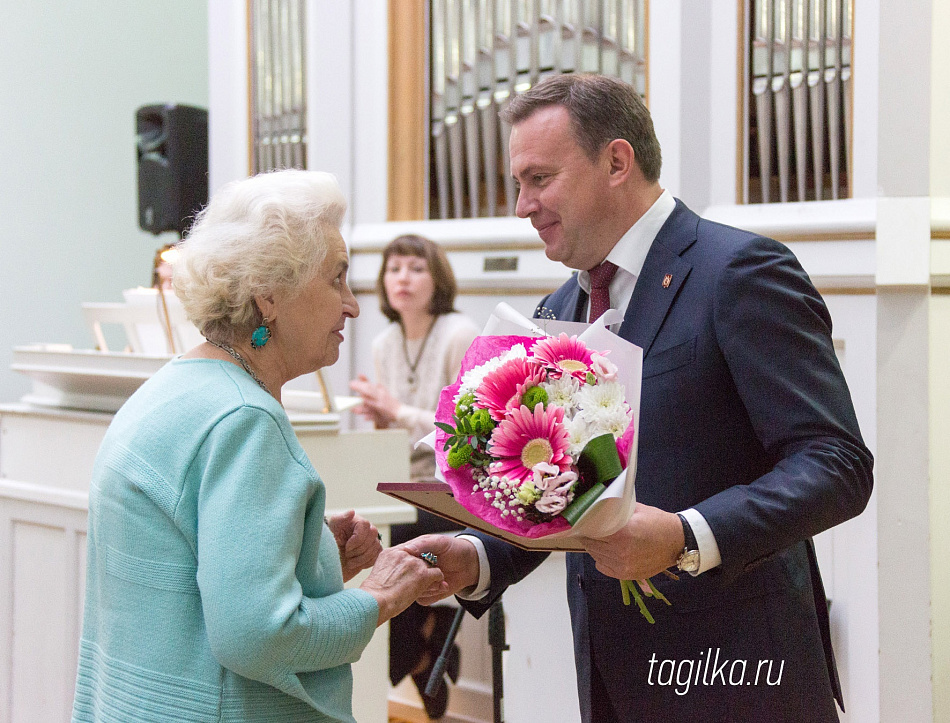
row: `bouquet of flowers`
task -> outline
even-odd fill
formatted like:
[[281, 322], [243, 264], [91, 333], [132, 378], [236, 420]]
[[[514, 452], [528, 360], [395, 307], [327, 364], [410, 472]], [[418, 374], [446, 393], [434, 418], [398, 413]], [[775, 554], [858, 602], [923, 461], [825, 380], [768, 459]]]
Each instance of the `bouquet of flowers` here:
[[[525, 538], [558, 538], [582, 534], [596, 538], [611, 534], [625, 524], [632, 512], [636, 433], [635, 414], [639, 409], [640, 358], [622, 345], [641, 350], [607, 331], [608, 316], [590, 327], [581, 324], [581, 334], [558, 333], [551, 335], [506, 307], [501, 314], [531, 333], [478, 336], [465, 355], [457, 382], [443, 390], [437, 411], [434, 444], [438, 465], [456, 500], [467, 510], [494, 527]], [[644, 617], [653, 622], [640, 593], [668, 602], [649, 580], [620, 582], [625, 605], [632, 595]], [[634, 357], [630, 370], [622, 371], [627, 354]], [[609, 356], [616, 351], [617, 365]]]

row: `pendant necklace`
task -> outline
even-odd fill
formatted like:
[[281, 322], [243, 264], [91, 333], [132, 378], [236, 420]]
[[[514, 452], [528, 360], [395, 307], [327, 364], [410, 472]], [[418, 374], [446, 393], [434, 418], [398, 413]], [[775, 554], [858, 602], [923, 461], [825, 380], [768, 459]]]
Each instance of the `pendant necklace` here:
[[438, 317], [434, 317], [423, 339], [415, 360], [411, 360], [408, 348], [408, 341], [406, 336], [405, 327], [402, 328], [403, 334], [403, 349], [406, 362], [409, 368], [409, 372], [407, 376], [410, 392], [414, 393], [417, 389], [417, 379], [416, 370], [421, 360], [427, 342], [433, 330]]
[[210, 339], [206, 339], [209, 343], [230, 355], [234, 360], [238, 362], [257, 384], [266, 392], [270, 394], [269, 389], [253, 370], [243, 356], [230, 346]]

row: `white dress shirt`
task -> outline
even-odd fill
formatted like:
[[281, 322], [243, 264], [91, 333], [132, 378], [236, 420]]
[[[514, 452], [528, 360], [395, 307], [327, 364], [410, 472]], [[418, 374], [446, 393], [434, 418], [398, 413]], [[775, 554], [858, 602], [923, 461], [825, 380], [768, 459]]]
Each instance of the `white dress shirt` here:
[[[611, 308], [626, 309], [629, 303], [649, 250], [658, 233], [675, 209], [675, 198], [665, 189], [655, 202], [620, 239], [605, 258], [618, 267], [609, 287]], [[690, 525], [695, 536], [700, 554], [700, 568], [693, 575], [698, 575], [721, 564], [721, 557], [717, 542], [706, 520], [697, 510], [691, 508], [681, 512]], [[460, 535], [474, 544], [478, 552], [480, 565], [478, 582], [474, 588], [459, 594], [462, 599], [477, 600], [486, 595], [490, 586], [490, 573], [487, 555], [480, 539], [469, 535]], [[581, 270], [577, 276], [578, 285], [588, 294], [585, 316], [589, 314], [590, 279], [588, 272]], [[612, 331], [619, 332], [620, 323], [609, 326]]]
[[[654, 239], [675, 208], [675, 200], [669, 192], [664, 190], [658, 199], [646, 212], [621, 238], [610, 251], [605, 259], [618, 267], [609, 287], [611, 308], [625, 310], [632, 296], [635, 285]], [[588, 300], [585, 310], [585, 318], [589, 315], [590, 305], [589, 295], [591, 290], [589, 272], [585, 270], [578, 272], [577, 280], [582, 289], [588, 294]], [[614, 331], [619, 331], [619, 323], [610, 327]]]

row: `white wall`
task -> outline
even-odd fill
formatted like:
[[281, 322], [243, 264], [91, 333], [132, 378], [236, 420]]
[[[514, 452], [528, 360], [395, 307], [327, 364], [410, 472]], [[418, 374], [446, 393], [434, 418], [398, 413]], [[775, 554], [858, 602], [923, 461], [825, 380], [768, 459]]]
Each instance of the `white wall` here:
[[149, 283], [153, 253], [173, 235], [156, 237], [138, 230], [134, 112], [140, 106], [164, 101], [208, 107], [208, 27], [206, 3], [189, 0], [163, 0], [160, 4], [118, 0], [33, 0], [0, 4], [0, 292], [0, 401], [17, 400], [29, 387], [27, 379], [9, 370], [12, 346], [35, 342], [67, 342], [79, 347], [92, 347], [92, 339], [81, 323], [81, 301], [119, 301], [123, 289]]

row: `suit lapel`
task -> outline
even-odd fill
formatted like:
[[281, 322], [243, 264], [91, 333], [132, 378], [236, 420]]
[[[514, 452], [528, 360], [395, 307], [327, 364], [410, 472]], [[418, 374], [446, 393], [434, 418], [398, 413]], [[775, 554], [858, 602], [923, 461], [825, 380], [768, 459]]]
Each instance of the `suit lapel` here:
[[[576, 284], [577, 290], [573, 303], [574, 303], [572, 320], [586, 322], [587, 320], [585, 313], [587, 309], [588, 295], [580, 286], [579, 284]], [[571, 310], [570, 301], [567, 306], [567, 310]]]
[[645, 260], [643, 268], [638, 278], [620, 330], [620, 336], [641, 347], [646, 357], [680, 288], [691, 271], [692, 265], [680, 257], [696, 240], [699, 217], [687, 208], [681, 201], [677, 200], [675, 209], [656, 237]]
[[554, 313], [554, 318], [564, 321], [580, 321], [585, 320], [583, 316], [586, 306], [588, 296], [581, 288], [577, 282], [576, 272], [567, 283], [543, 300], [535, 311], [535, 317], [547, 318], [548, 313]]

